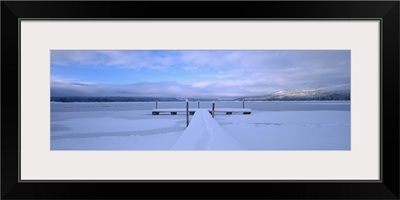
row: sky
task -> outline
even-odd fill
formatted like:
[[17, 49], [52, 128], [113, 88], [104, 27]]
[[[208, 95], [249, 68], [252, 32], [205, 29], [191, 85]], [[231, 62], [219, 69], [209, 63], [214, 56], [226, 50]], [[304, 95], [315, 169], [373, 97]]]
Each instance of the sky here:
[[350, 50], [51, 50], [51, 66], [50, 70], [51, 92], [51, 97], [84, 96], [105, 96], [109, 97], [114, 96], [167, 97], [190, 98], [228, 98], [262, 96], [277, 91], [303, 89], [339, 87], [350, 89]]

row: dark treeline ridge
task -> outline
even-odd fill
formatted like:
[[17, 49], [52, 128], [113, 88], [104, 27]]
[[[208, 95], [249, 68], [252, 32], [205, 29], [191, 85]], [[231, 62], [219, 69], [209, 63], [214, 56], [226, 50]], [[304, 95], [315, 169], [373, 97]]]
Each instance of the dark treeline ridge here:
[[[51, 97], [51, 101], [56, 102], [156, 102], [154, 101], [167, 102], [185, 101], [187, 100], [182, 98], [162, 97]], [[216, 99], [206, 99], [188, 98], [189, 101], [211, 101]]]
[[115, 96], [111, 97], [51, 97], [51, 101], [56, 102], [153, 102], [157, 101], [162, 102], [173, 102], [186, 101], [187, 98], [190, 101], [218, 101], [222, 100], [225, 101], [229, 100], [238, 101], [299, 101], [350, 101], [350, 90], [338, 90], [334, 91], [316, 90], [312, 90], [310, 91], [290, 91], [278, 92], [270, 94], [265, 96], [257, 97], [245, 97], [233, 99], [207, 98], [195, 98], [161, 97], [119, 97]]
[[[144, 97], [51, 97], [51, 102], [153, 102], [157, 101], [162, 102], [183, 102], [187, 99], [173, 98], [166, 98]], [[290, 96], [279, 97], [247, 98], [239, 98], [232, 100], [235, 101], [293, 101], [350, 101], [350, 95], [325, 95], [327, 96], [309, 97], [288, 97]], [[220, 101], [217, 99], [205, 99], [189, 98], [188, 101]]]

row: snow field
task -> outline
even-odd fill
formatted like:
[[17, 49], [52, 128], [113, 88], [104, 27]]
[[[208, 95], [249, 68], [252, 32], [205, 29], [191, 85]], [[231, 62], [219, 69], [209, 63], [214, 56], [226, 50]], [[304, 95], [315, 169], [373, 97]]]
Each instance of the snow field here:
[[169, 149], [175, 142], [186, 128], [185, 119], [181, 116], [159, 115], [156, 120], [148, 111], [140, 110], [135, 111], [99, 111], [77, 112], [51, 112], [51, 149], [54, 150], [162, 150]]
[[[152, 115], [150, 109], [120, 109], [113, 110], [95, 109], [94, 104], [86, 103], [74, 103], [58, 104], [57, 110], [51, 111], [51, 131], [50, 136], [51, 150], [180, 150], [350, 150], [350, 110], [343, 109], [346, 104], [336, 103], [317, 103], [318, 106], [326, 106], [327, 110], [311, 109], [297, 103], [289, 105], [296, 109], [284, 111], [266, 111], [253, 109], [251, 115], [233, 114], [234, 115], [216, 114], [214, 120], [193, 120], [196, 116], [190, 116], [191, 123], [197, 121], [186, 129], [186, 115], [182, 113], [175, 115], [166, 114]], [[107, 104], [119, 108], [126, 106], [142, 108], [142, 104], [136, 103]], [[143, 103], [147, 107], [149, 103]], [[88, 106], [92, 110], [87, 110]]]
[[274, 112], [256, 111], [249, 115], [234, 115], [227, 117], [217, 116], [216, 119], [223, 128], [244, 145], [246, 149], [253, 150], [350, 150], [350, 111], [288, 111]]

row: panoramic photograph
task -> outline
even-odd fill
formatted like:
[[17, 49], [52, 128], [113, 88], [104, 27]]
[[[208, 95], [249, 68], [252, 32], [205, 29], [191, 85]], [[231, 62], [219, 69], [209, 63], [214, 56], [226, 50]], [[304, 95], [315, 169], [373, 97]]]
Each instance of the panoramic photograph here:
[[252, 151], [279, 150], [342, 150], [351, 151], [350, 112], [350, 86], [351, 50], [345, 50], [50, 50], [50, 150], [137, 150], [141, 151], [158, 150], [248, 150]]

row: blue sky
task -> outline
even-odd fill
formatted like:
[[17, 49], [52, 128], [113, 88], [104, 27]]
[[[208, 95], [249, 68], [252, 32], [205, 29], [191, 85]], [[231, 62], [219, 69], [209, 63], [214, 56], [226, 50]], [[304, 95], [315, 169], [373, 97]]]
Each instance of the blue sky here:
[[327, 87], [340, 87], [350, 89], [350, 50], [180, 50], [125, 50], [119, 51], [115, 50], [51, 50], [51, 96], [137, 96], [160, 97], [204, 97], [227, 98], [249, 96], [262, 96], [277, 91], [284, 90], [303, 89]]

